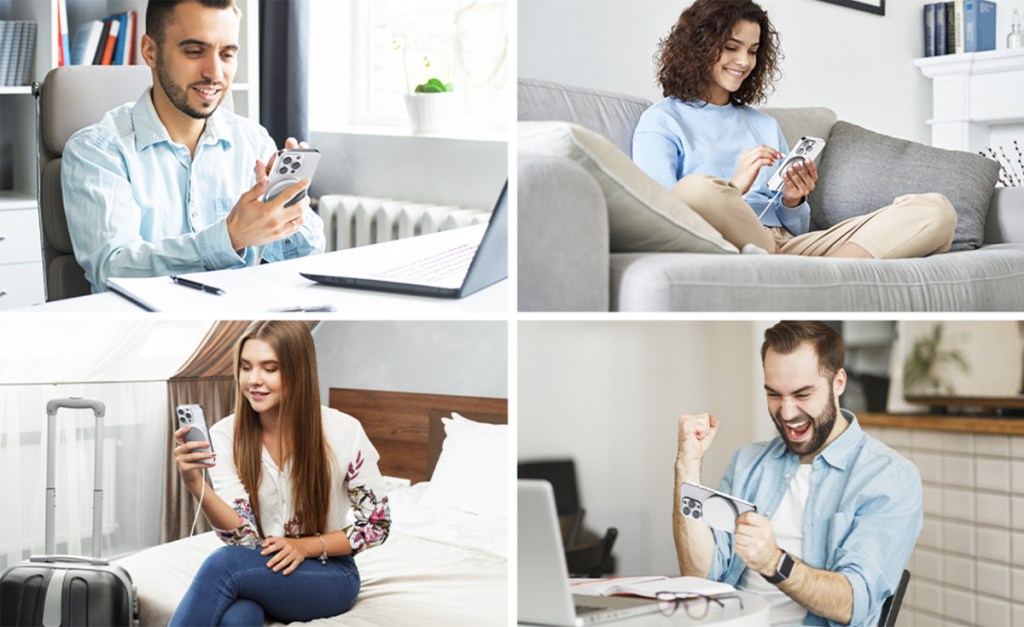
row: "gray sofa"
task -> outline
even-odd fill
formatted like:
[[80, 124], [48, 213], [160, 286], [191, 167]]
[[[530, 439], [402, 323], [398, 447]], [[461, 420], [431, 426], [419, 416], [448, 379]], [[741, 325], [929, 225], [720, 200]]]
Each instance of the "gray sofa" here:
[[[727, 254], [610, 252], [606, 199], [594, 178], [578, 164], [564, 157], [519, 150], [518, 166], [518, 304], [522, 311], [1024, 311], [1024, 188], [997, 188], [992, 198], [985, 227], [984, 245], [977, 249], [906, 260], [863, 260]], [[628, 155], [637, 118], [652, 103], [638, 97], [524, 78], [519, 80], [518, 115], [520, 121], [562, 120], [572, 122], [602, 134]], [[827, 138], [837, 116], [827, 108], [764, 109], [778, 120], [790, 146], [801, 134]]]

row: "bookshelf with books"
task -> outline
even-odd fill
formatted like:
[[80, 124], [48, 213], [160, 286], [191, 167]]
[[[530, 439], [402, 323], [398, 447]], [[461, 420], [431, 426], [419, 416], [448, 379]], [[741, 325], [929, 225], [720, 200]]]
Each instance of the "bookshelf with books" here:
[[[74, 47], [73, 35], [79, 26], [120, 14], [135, 11], [136, 17], [133, 42], [124, 47], [125, 62], [142, 63], [138, 53], [140, 40], [145, 30], [145, 10], [148, 0], [8, 0], [0, 3], [0, 21], [26, 21], [36, 24], [36, 39], [27, 84], [15, 86], [0, 86], [0, 310], [42, 302], [44, 298], [38, 219], [35, 101], [31, 94], [31, 81], [42, 82], [48, 71], [62, 64], [60, 55], [65, 46], [71, 51]], [[232, 90], [233, 109], [238, 114], [255, 119], [259, 116], [258, 0], [237, 0], [242, 12], [238, 66]], [[67, 40], [62, 37], [60, 14], [66, 5]]]

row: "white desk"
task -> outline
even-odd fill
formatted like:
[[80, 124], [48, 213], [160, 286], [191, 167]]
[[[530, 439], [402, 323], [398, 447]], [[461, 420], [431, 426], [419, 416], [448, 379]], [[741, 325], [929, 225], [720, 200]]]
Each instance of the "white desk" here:
[[[325, 286], [314, 283], [299, 275], [299, 271], [308, 269], [311, 262], [319, 265], [332, 256], [343, 256], [348, 251], [338, 251], [319, 256], [302, 258], [235, 270], [221, 270], [202, 273], [199, 280], [216, 285], [229, 284], [232, 273], [244, 273], [290, 289], [299, 288], [315, 293], [315, 302], [334, 305], [336, 312], [314, 314], [319, 317], [381, 315], [404, 317], [426, 315], [448, 316], [469, 313], [508, 313], [508, 280], [502, 281], [462, 299], [423, 297]], [[51, 302], [19, 310], [43, 313], [81, 312], [137, 312], [145, 310], [123, 297], [111, 292]], [[267, 306], [278, 306], [271, 296]], [[235, 312], [249, 315], [255, 312]]]
[[739, 591], [734, 594], [741, 596], [743, 603], [743, 610], [735, 600], [726, 600], [724, 609], [713, 603], [705, 616], [701, 619], [690, 618], [681, 604], [672, 616], [665, 616], [658, 612], [637, 616], [629, 619], [612, 621], [603, 624], [628, 627], [650, 626], [657, 627], [674, 627], [681, 626], [714, 625], [718, 627], [770, 627], [769, 604], [764, 598], [754, 593]]

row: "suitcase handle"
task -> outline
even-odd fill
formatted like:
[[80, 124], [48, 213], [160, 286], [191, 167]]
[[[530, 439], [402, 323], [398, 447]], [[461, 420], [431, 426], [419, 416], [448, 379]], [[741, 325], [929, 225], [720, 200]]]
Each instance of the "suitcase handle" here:
[[103, 492], [102, 488], [103, 448], [103, 434], [105, 406], [101, 401], [76, 397], [49, 400], [47, 404], [47, 471], [45, 537], [45, 552], [50, 555], [56, 552], [54, 517], [56, 506], [55, 471], [56, 455], [56, 416], [58, 409], [64, 408], [73, 409], [91, 409], [96, 419], [95, 438], [93, 508], [93, 554], [96, 559], [100, 557], [102, 525], [102, 506]]
[[51, 564], [61, 562], [70, 562], [86, 564], [97, 566], [108, 566], [109, 562], [104, 559], [64, 555], [46, 555], [44, 556], [33, 556], [29, 558], [29, 562], [38, 563], [46, 563]]

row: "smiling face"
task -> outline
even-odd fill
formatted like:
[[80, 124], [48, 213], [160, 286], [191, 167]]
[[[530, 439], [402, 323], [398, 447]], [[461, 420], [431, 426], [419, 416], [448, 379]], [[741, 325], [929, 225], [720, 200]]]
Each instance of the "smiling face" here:
[[711, 87], [706, 101], [715, 105], [727, 105], [731, 94], [739, 90], [744, 80], [750, 75], [757, 63], [757, 55], [761, 33], [761, 26], [753, 21], [740, 20], [733, 28], [721, 51], [719, 58], [711, 67]]
[[839, 406], [837, 400], [845, 388], [846, 374], [842, 368], [831, 379], [822, 373], [817, 353], [810, 342], [802, 342], [794, 352], [785, 354], [769, 349], [764, 356], [765, 387], [769, 412], [783, 440], [791, 452], [801, 456], [801, 462], [807, 463], [845, 430], [847, 425], [846, 420], [837, 420]]
[[220, 9], [206, 7], [197, 2], [183, 2], [175, 7], [173, 19], [168, 22], [159, 43], [148, 34], [143, 37], [142, 53], [147, 64], [153, 69], [156, 76], [154, 87], [154, 102], [162, 119], [167, 115], [186, 116], [194, 120], [204, 120], [214, 113], [228, 92], [237, 68], [237, 60], [240, 20], [234, 9]]
[[248, 400], [254, 411], [264, 417], [276, 417], [280, 408], [283, 391], [283, 386], [278, 357], [275, 351], [267, 341], [257, 338], [246, 340], [241, 350], [238, 380], [243, 396]]

